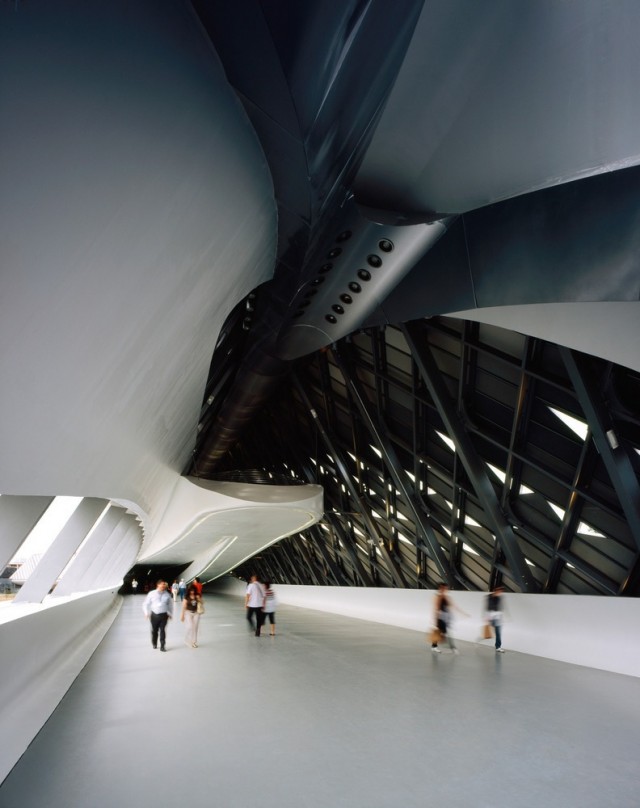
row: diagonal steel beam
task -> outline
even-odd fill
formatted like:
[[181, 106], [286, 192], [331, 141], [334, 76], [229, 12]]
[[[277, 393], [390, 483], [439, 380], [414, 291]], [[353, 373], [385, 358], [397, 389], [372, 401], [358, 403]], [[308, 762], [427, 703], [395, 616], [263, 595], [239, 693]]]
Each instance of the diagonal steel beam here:
[[269, 548], [269, 557], [268, 555], [269, 564], [271, 568], [272, 580], [277, 581], [279, 577], [281, 583], [286, 583], [289, 576], [288, 575], [282, 563], [281, 554], [277, 545], [274, 545]]
[[310, 572], [316, 586], [326, 584], [326, 576], [317, 559], [308, 545], [309, 539], [305, 540], [300, 534], [295, 543], [297, 552], [303, 557]]
[[422, 511], [422, 506], [417, 497], [414, 490], [408, 485], [405, 472], [400, 463], [391, 441], [372, 413], [369, 405], [350, 371], [346, 366], [344, 358], [334, 346], [332, 350], [336, 362], [341, 371], [348, 389], [363, 420], [367, 429], [381, 452], [386, 466], [396, 487], [401, 493], [410, 508], [416, 524], [420, 529], [426, 540], [429, 554], [438, 568], [439, 573], [449, 586], [453, 586], [454, 580], [452, 569], [433, 530], [426, 520]]
[[319, 433], [329, 453], [334, 460], [339, 474], [366, 526], [367, 530], [376, 542], [388, 564], [389, 570], [396, 586], [406, 589], [406, 581], [395, 560], [387, 550], [383, 538], [379, 535], [377, 527], [372, 516], [362, 502], [362, 498], [354, 485], [350, 474], [339, 452], [322, 424], [316, 411], [311, 404], [302, 385], [294, 375], [294, 381], [299, 394], [307, 407], [313, 418]]
[[363, 582], [365, 586], [374, 587], [375, 583], [368, 570], [366, 570], [359, 557], [357, 549], [340, 523], [338, 518], [339, 514], [327, 512], [326, 517], [331, 527], [335, 534], [337, 527], [340, 534], [339, 539], [342, 543], [344, 549], [344, 553], [350, 561], [352, 570], [358, 575]]
[[478, 454], [450, 396], [436, 362], [423, 336], [423, 328], [419, 320], [402, 326], [403, 333], [420, 372], [449, 435], [455, 443], [457, 452], [485, 512], [487, 519], [501, 546], [508, 563], [510, 572], [515, 584], [524, 592], [534, 592], [538, 590], [537, 584], [527, 565], [516, 536], [506, 518], [487, 472], [486, 465]]
[[[336, 563], [327, 546], [326, 539], [318, 525], [313, 525], [308, 532], [313, 538], [315, 546], [319, 549], [330, 571], [336, 585], [346, 585], [343, 572]], [[288, 453], [293, 455], [296, 461], [298, 467], [302, 472], [303, 477], [310, 483], [315, 483], [316, 479], [311, 466], [299, 451], [299, 446], [296, 442], [292, 440], [291, 431], [286, 431], [284, 438], [288, 446]]]
[[625, 579], [620, 586], [617, 595], [638, 596], [640, 593], [640, 553], [636, 553], [635, 560], [628, 573]]
[[576, 531], [580, 523], [584, 500], [579, 496], [579, 492], [587, 488], [592, 478], [597, 456], [593, 442], [589, 441], [584, 443], [575, 473], [568, 505], [565, 511], [560, 530], [555, 543], [554, 552], [543, 588], [544, 592], [552, 593], [556, 592], [565, 563], [562, 553], [566, 550], [570, 550], [572, 541], [576, 535]]
[[347, 584], [341, 569], [335, 561], [327, 545], [326, 538], [322, 530], [316, 524], [309, 529], [309, 533], [313, 536], [315, 545], [322, 556], [326, 564], [330, 574], [333, 579], [335, 585], [342, 586]]
[[619, 443], [613, 430], [614, 424], [609, 414], [585, 355], [564, 347], [558, 348], [589, 426], [597, 449], [604, 463], [619, 500], [637, 548], [640, 549], [640, 485], [632, 464], [627, 448]]
[[296, 545], [290, 537], [280, 544], [280, 548], [284, 556], [288, 561], [295, 573], [300, 578], [299, 570], [304, 569], [307, 574], [307, 578], [311, 580], [314, 586], [319, 584], [315, 574], [314, 566], [309, 560], [305, 559], [304, 555], [299, 546]]
[[[260, 573], [265, 573], [264, 565], [269, 566], [272, 574], [274, 570], [278, 570], [281, 577], [280, 583], [291, 583], [295, 578], [296, 571], [289, 568], [291, 562], [289, 558], [285, 553], [282, 545], [288, 539], [284, 539], [276, 544], [271, 546], [265, 550], [264, 556], [260, 559], [260, 563], [255, 565], [260, 567]], [[253, 568], [252, 559], [249, 559], [248, 564]], [[271, 580], [278, 580], [275, 577]]]

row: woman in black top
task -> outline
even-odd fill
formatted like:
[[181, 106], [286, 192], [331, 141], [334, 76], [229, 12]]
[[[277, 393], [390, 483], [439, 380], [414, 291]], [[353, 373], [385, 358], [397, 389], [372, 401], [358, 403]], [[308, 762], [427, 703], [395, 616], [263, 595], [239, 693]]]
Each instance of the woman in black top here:
[[[450, 627], [452, 620], [452, 610], [454, 609], [462, 614], [468, 616], [467, 613], [458, 608], [453, 602], [448, 594], [448, 586], [440, 583], [438, 591], [435, 597], [434, 608], [434, 623], [442, 637], [446, 637], [452, 653], [457, 654], [459, 653], [450, 632]], [[434, 653], [440, 653], [437, 640], [432, 642], [431, 648]]]
[[186, 622], [185, 643], [193, 648], [197, 648], [197, 641], [200, 612], [202, 608], [202, 599], [195, 587], [191, 586], [188, 589], [182, 604], [181, 622]]

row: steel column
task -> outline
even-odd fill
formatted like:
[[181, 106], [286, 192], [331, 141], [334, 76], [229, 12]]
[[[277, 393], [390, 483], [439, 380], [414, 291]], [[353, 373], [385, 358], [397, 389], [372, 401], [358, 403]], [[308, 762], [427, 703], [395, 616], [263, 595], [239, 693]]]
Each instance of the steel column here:
[[613, 430], [614, 424], [607, 410], [584, 355], [564, 347], [558, 347], [592, 434], [596, 447], [602, 458], [619, 500], [637, 548], [640, 549], [640, 486], [626, 447], [619, 443]]
[[410, 508], [417, 526], [421, 529], [429, 547], [429, 552], [444, 580], [451, 586], [454, 582], [454, 575], [434, 532], [425, 520], [422, 513], [422, 504], [418, 500], [414, 490], [405, 481], [406, 473], [402, 468], [391, 442], [378, 424], [353, 377], [346, 367], [341, 355], [334, 346], [333, 353], [358, 410], [368, 430], [382, 454], [384, 461], [397, 489], [400, 491]]
[[526, 592], [536, 592], [538, 588], [517, 542], [517, 538], [500, 507], [500, 503], [488, 475], [485, 464], [479, 456], [451, 399], [436, 363], [423, 337], [423, 330], [418, 322], [403, 324], [402, 329], [426, 385], [450, 436], [454, 440], [457, 452], [478, 496], [492, 529], [501, 545], [508, 563], [511, 575], [516, 585]]

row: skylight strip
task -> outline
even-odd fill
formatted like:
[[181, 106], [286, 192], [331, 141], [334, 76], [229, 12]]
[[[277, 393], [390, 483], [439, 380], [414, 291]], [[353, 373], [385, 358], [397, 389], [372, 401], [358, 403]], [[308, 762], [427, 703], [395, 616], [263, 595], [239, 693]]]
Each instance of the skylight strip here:
[[592, 537], [602, 538], [606, 538], [605, 534], [602, 533], [596, 530], [586, 523], [581, 521], [576, 532], [580, 534], [585, 535]]
[[506, 481], [506, 472], [495, 466], [489, 463], [487, 463], [488, 468], [492, 471], [497, 478], [503, 483]]
[[455, 445], [453, 440], [448, 436], [436, 430], [436, 433], [445, 444], [451, 451], [455, 452]]
[[549, 406], [550, 411], [584, 441], [588, 434], [589, 429], [587, 423], [573, 416]]
[[553, 503], [547, 500], [547, 502], [550, 507], [558, 517], [561, 520], [565, 519], [564, 518], [565, 512], [566, 511], [561, 508]]

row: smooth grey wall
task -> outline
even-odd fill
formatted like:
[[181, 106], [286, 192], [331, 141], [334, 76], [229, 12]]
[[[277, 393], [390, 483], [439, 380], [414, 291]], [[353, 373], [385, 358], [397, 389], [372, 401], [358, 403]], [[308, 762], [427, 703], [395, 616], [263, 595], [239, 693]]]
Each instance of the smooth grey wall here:
[[235, 303], [272, 274], [276, 243], [276, 210], [269, 171], [255, 134], [189, 4], [178, 0], [137, 0], [133, 3], [32, 0], [0, 6], [0, 118], [0, 377], [3, 383], [0, 418], [3, 461], [0, 470], [0, 493], [97, 496], [129, 503], [151, 530], [194, 446], [201, 402], [212, 353], [222, 323]]

